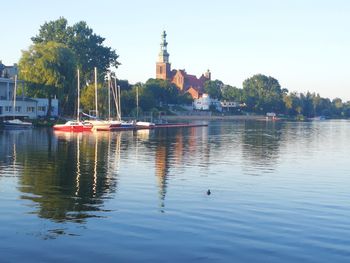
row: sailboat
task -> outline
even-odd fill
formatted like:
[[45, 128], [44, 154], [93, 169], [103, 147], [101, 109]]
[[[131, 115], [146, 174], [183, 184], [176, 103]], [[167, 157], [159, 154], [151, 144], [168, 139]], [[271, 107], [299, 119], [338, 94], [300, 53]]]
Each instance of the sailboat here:
[[120, 127], [116, 129], [119, 130], [130, 130], [136, 128], [136, 122], [134, 121], [123, 121], [121, 115], [121, 95], [120, 86], [117, 85], [117, 79], [118, 78], [114, 77], [114, 87], [112, 84], [110, 90], [112, 90], [113, 100], [114, 100], [117, 117], [117, 120], [111, 121], [117, 123], [119, 122], [120, 123]]
[[97, 69], [96, 66], [94, 71], [95, 75], [95, 105], [96, 119], [94, 120], [89, 120], [89, 121], [93, 126], [92, 130], [99, 131], [109, 131], [117, 128], [121, 126], [121, 121], [117, 120], [113, 120], [111, 119], [110, 102], [110, 88], [111, 90], [110, 83], [110, 75], [109, 78], [108, 89], [109, 111], [108, 115], [108, 120], [101, 120], [97, 118], [99, 118], [97, 92]]
[[[151, 128], [155, 126], [155, 123], [151, 122], [143, 121], [139, 121], [137, 120], [136, 123], [136, 126], [140, 128]], [[136, 98], [137, 110], [136, 108], [137, 112], [137, 118], [138, 119], [139, 103], [138, 88], [138, 86], [136, 86]]]
[[64, 124], [57, 124], [53, 126], [54, 131], [74, 132], [92, 131], [93, 126], [91, 123], [85, 122], [80, 121], [79, 112], [80, 114], [80, 79], [79, 68], [77, 71], [77, 83], [78, 81], [77, 90], [77, 119], [75, 120], [68, 121]]
[[16, 106], [16, 102], [17, 84], [17, 75], [15, 75], [14, 89], [13, 96], [13, 119], [11, 120], [7, 120], [3, 122], [5, 128], [8, 129], [26, 129], [34, 127], [32, 123], [23, 121], [15, 118]]

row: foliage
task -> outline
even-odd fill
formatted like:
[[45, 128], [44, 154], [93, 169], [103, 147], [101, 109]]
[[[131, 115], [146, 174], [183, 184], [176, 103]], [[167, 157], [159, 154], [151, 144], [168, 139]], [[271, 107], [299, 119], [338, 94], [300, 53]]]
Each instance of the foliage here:
[[222, 97], [222, 94], [221, 89], [222, 89], [224, 85], [222, 81], [218, 80], [213, 81], [209, 80], [204, 83], [204, 89], [205, 93], [209, 94], [210, 97], [215, 99], [219, 99], [219, 101]]
[[235, 101], [239, 102], [242, 101], [242, 90], [232, 86], [228, 85], [224, 85], [222, 89], [222, 99], [224, 100], [231, 101]]
[[57, 96], [61, 104], [61, 108], [65, 111], [73, 111], [74, 101], [72, 101], [73, 95], [76, 91], [75, 79], [76, 63], [74, 56], [71, 50], [62, 44], [50, 41], [46, 43], [41, 43], [33, 45], [27, 51], [23, 51], [19, 64], [20, 78], [27, 82], [28, 94], [35, 97], [44, 97], [49, 99], [49, 105], [47, 114], [49, 117], [51, 110], [51, 99], [55, 96]]
[[138, 90], [139, 106], [139, 113], [144, 112], [154, 112], [165, 107], [169, 104], [185, 104], [193, 101], [189, 94], [181, 94], [175, 85], [166, 80], [154, 79], [150, 79], [143, 83], [137, 83], [130, 88], [127, 84], [123, 89], [121, 86], [121, 106], [123, 115], [135, 115], [136, 109], [136, 95]]
[[102, 73], [106, 73], [109, 67], [117, 67], [120, 65], [116, 51], [109, 47], [103, 45], [104, 40], [106, 39], [94, 33], [92, 29], [87, 26], [86, 22], [80, 21], [72, 26], [68, 26], [68, 22], [65, 18], [61, 17], [59, 19], [44, 23], [39, 30], [39, 34], [31, 38], [34, 44], [45, 43], [52, 41], [64, 44], [73, 51], [77, 63], [82, 71], [82, 78], [86, 80], [92, 82], [93, 78], [93, 71], [94, 67], [97, 67], [98, 71]]
[[286, 89], [282, 89], [279, 83], [276, 79], [261, 74], [257, 74], [250, 78], [246, 79], [243, 83], [243, 99], [247, 105], [248, 109], [252, 110], [252, 111], [261, 113], [266, 112], [279, 112], [283, 111], [284, 107], [283, 100], [283, 96], [288, 92]]
[[[92, 109], [94, 112], [96, 108], [95, 103], [95, 84], [91, 84], [82, 89], [80, 103], [81, 101], [81, 107], [84, 112], [89, 113]], [[100, 117], [103, 116], [107, 116], [108, 112], [108, 87], [101, 85], [103, 84], [99, 84], [97, 85], [98, 101], [98, 113]], [[112, 104], [114, 105], [115, 104], [111, 102], [111, 106]]]

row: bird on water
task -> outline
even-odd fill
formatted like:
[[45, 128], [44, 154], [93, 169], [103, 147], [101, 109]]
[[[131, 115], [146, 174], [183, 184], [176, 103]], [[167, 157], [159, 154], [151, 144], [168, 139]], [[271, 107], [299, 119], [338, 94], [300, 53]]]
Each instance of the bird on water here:
[[207, 195], [210, 195], [211, 193], [210, 189], [207, 190]]

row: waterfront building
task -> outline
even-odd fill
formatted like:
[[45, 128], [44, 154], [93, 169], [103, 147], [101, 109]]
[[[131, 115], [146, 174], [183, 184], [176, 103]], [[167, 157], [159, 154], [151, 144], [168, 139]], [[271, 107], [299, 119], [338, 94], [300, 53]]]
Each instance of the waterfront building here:
[[202, 97], [204, 93], [204, 83], [209, 80], [211, 80], [211, 74], [209, 70], [198, 78], [195, 75], [189, 74], [183, 69], [181, 70], [171, 69], [171, 65], [169, 61], [169, 54], [167, 50], [167, 46], [168, 44], [166, 40], [167, 33], [164, 30], [161, 37], [162, 39], [160, 46], [160, 51], [158, 56], [158, 60], [156, 64], [156, 78], [159, 79], [167, 80], [176, 85], [179, 90], [183, 93], [187, 92], [191, 95], [193, 99], [197, 99]]
[[[22, 119], [26, 118], [33, 119], [40, 117], [46, 116], [48, 108], [48, 98], [29, 98], [25, 96], [24, 81], [20, 80], [17, 80], [17, 92], [15, 92], [15, 77], [18, 72], [17, 65], [11, 66], [5, 66], [0, 62], [0, 75], [3, 77], [0, 77], [0, 119], [8, 119], [14, 117]], [[52, 99], [51, 116], [56, 117], [58, 116], [58, 99]]]
[[16, 63], [11, 66], [7, 66], [3, 64], [1, 60], [0, 61], [0, 78], [14, 78], [15, 75], [18, 75], [18, 67]]

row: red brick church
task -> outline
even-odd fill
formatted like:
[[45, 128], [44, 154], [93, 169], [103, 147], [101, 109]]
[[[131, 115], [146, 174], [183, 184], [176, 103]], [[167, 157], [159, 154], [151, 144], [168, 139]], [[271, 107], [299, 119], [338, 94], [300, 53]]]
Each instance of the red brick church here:
[[156, 64], [156, 78], [159, 79], [168, 80], [176, 85], [180, 91], [184, 93], [188, 92], [192, 97], [193, 99], [197, 99], [201, 97], [204, 92], [204, 84], [206, 80], [211, 80], [211, 74], [209, 70], [199, 78], [194, 75], [187, 74], [185, 70], [171, 70], [171, 65], [169, 62], [169, 54], [167, 51], [166, 33], [167, 32], [163, 31], [162, 36], [161, 49], [159, 55], [158, 61]]

